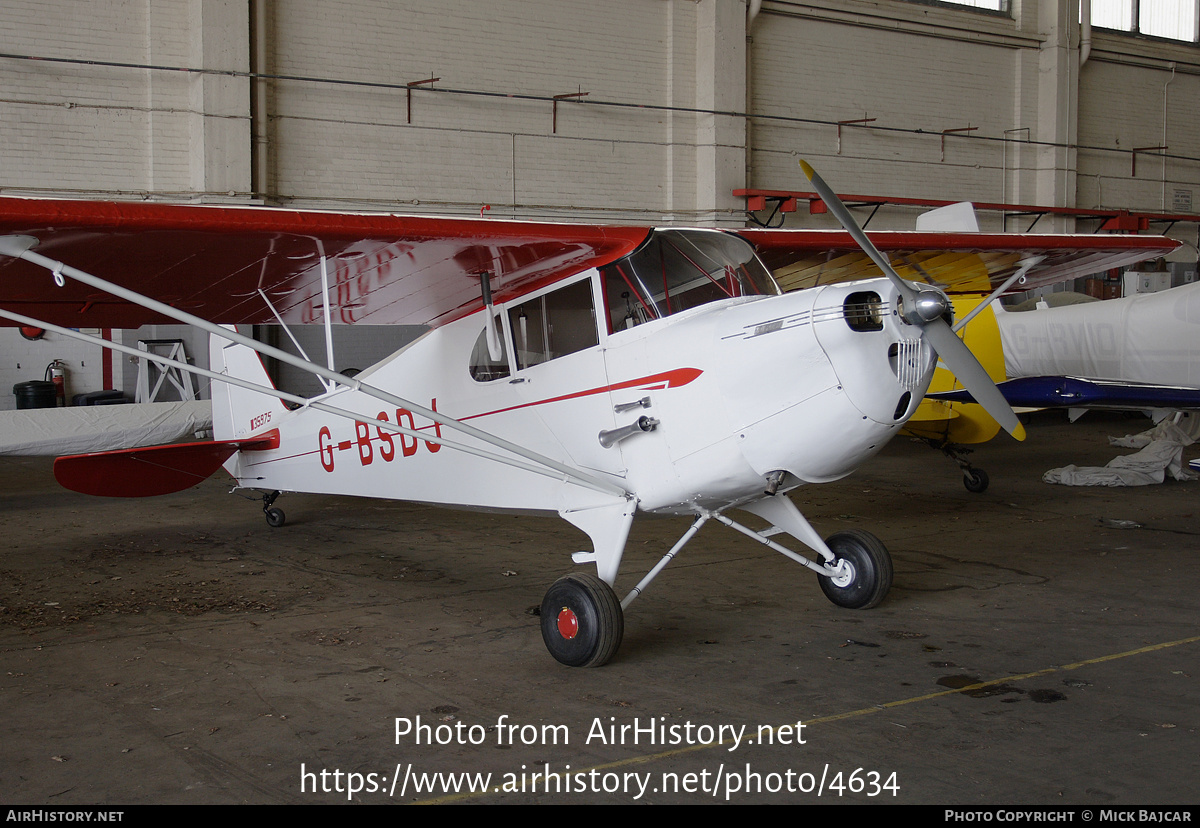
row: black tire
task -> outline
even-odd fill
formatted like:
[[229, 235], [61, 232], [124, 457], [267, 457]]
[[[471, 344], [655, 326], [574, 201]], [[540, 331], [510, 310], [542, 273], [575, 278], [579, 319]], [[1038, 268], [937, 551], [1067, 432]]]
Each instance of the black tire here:
[[276, 528], [283, 526], [286, 520], [285, 513], [279, 508], [273, 507], [265, 510], [265, 517], [269, 527]]
[[964, 485], [967, 490], [973, 493], [982, 493], [988, 488], [989, 482], [989, 478], [985, 470], [972, 468], [964, 476]]
[[555, 659], [564, 665], [576, 667], [598, 667], [608, 662], [620, 646], [623, 635], [623, 612], [616, 595], [608, 584], [596, 576], [588, 573], [573, 573], [556, 580], [545, 594], [540, 611], [542, 636], [548, 650]]
[[818, 576], [822, 591], [837, 606], [854, 609], [867, 609], [880, 603], [889, 591], [893, 581], [893, 569], [891, 557], [886, 548], [876, 537], [867, 532], [859, 530], [849, 530], [832, 535], [826, 542], [836, 556], [835, 565], [842, 560], [846, 560], [853, 569], [846, 583], [836, 583], [834, 579], [826, 576]]

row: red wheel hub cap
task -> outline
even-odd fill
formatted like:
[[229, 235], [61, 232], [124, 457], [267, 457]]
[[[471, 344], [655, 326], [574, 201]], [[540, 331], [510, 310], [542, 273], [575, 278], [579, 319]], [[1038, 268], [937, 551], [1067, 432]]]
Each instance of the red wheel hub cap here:
[[578, 634], [579, 628], [578, 618], [571, 609], [564, 607], [557, 616], [557, 627], [560, 634], [564, 639], [571, 640]]

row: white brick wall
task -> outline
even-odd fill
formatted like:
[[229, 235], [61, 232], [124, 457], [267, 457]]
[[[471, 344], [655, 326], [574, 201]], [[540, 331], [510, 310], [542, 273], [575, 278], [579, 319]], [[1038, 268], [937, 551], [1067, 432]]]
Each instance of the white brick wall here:
[[[1077, 44], [1062, 8], [1051, 0], [1024, 0], [1017, 19], [890, 0], [821, 0], [804, 4], [768, 0], [751, 33], [751, 109], [759, 114], [835, 120], [874, 116], [874, 129], [845, 128], [839, 155], [835, 126], [756, 121], [749, 184], [773, 187], [800, 185], [793, 153], [804, 153], [852, 189], [889, 194], [1001, 200], [1044, 193], [1032, 180], [1047, 153], [948, 136], [943, 159], [940, 130], [973, 126], [977, 137], [1000, 138], [1008, 129], [1072, 139], [1071, 128], [1046, 124], [1078, 105], [1078, 143], [1116, 149], [1162, 144], [1162, 97], [1175, 61], [1166, 131], [1172, 154], [1198, 155], [1193, 103], [1200, 89], [1195, 47], [1097, 33], [1092, 60], [1047, 113], [1044, 51], [1056, 47], [1069, 57]], [[412, 202], [470, 213], [483, 203], [518, 202], [522, 212], [705, 215], [718, 194], [697, 195], [697, 164], [718, 164], [722, 186], [729, 178], [729, 158], [697, 157], [711, 123], [691, 114], [561, 103], [555, 135], [550, 102], [461, 96], [416, 90], [411, 125], [406, 122], [405, 92], [280, 80], [271, 82], [272, 186], [276, 194], [304, 201]], [[714, 92], [711, 78], [733, 75], [730, 65], [712, 66], [700, 43], [717, 43], [718, 62], [737, 52], [744, 0], [636, 0], [545, 2], [538, 0], [407, 0], [292, 0], [270, 5], [268, 70], [283, 74], [399, 84], [437, 74], [437, 88], [548, 96], [584, 89], [592, 101], [747, 109], [735, 86]], [[249, 81], [133, 69], [0, 60], [0, 187], [10, 190], [247, 193]], [[85, 3], [10, 0], [0, 10], [0, 51], [51, 57], [245, 70], [249, 66], [248, 0], [191, 0], [175, 3], [127, 0]], [[1079, 198], [1145, 209], [1155, 206], [1123, 202], [1146, 188], [1119, 172], [1129, 155], [1089, 151], [1079, 163]], [[1195, 162], [1167, 161], [1167, 185], [1196, 185]], [[715, 143], [737, 147], [740, 118]], [[883, 127], [926, 131], [927, 135], [886, 132]], [[1056, 193], [1062, 203], [1078, 201], [1076, 193]]]
[[[1123, 52], [1129, 38], [1100, 33], [1093, 49], [1093, 59], [1083, 67], [1080, 106], [1080, 144], [1125, 149], [1167, 145], [1166, 154], [1200, 158], [1200, 67], [1195, 57], [1190, 64], [1179, 61], [1173, 74], [1169, 60], [1177, 55], [1162, 44], [1152, 44], [1154, 53], [1139, 60]], [[1079, 152], [1080, 197], [1097, 206], [1172, 211], [1172, 189], [1182, 187], [1195, 190], [1194, 207], [1200, 211], [1200, 162], [1161, 157], [1157, 150], [1137, 154], [1136, 175], [1130, 154], [1090, 150]]]
[[[806, 13], [787, 4], [769, 5], [753, 27], [754, 112], [832, 122], [864, 118], [877, 119], [865, 128], [843, 127], [839, 153], [837, 126], [759, 121], [755, 122], [752, 187], [809, 190], [796, 159], [805, 156], [835, 188], [845, 192], [937, 199], [1001, 201], [1013, 194], [1003, 172], [1012, 162], [1001, 143], [977, 140], [979, 136], [1003, 137], [1005, 130], [1024, 125], [1029, 82], [1036, 82], [1036, 72], [1020, 71], [1024, 57], [1018, 44], [1032, 40], [1018, 31], [1013, 21], [965, 11], [915, 7], [895, 3], [824, 3], [829, 12]], [[905, 27], [887, 25], [878, 16], [897, 7], [911, 19], [917, 11], [923, 17]], [[911, 211], [891, 211], [898, 226], [911, 228]], [[942, 139], [941, 130], [975, 127], [967, 138], [951, 134]], [[868, 11], [864, 16], [831, 13], [840, 8]], [[887, 211], [878, 215], [873, 226], [888, 226]]]
[[[267, 71], [288, 75], [398, 84], [439, 75], [438, 89], [545, 96], [585, 90], [591, 105], [561, 102], [554, 134], [551, 102], [414, 90], [411, 125], [404, 91], [281, 80], [269, 82], [271, 194], [301, 204], [409, 205], [413, 210], [473, 213], [483, 204], [517, 205], [493, 214], [641, 220], [715, 220], [739, 203], [724, 193], [734, 185], [802, 188], [796, 154], [807, 156], [844, 190], [890, 195], [1161, 209], [1164, 191], [1197, 186], [1196, 162], [1167, 160], [1142, 159], [1158, 190], [1128, 173], [1128, 148], [1162, 144], [1163, 88], [1169, 89], [1166, 137], [1172, 155], [1200, 156], [1193, 103], [1200, 89], [1195, 47], [1097, 33], [1093, 57], [1077, 81], [1077, 35], [1065, 7], [1051, 0], [1024, 0], [1015, 19], [891, 0], [818, 0], [806, 4], [767, 0], [750, 33], [749, 104], [739, 68], [745, 0], [633, 0], [544, 2], [540, 0], [406, 0], [292, 0], [269, 5]], [[165, 195], [249, 193], [249, 82], [243, 79], [55, 63], [0, 60], [0, 189], [13, 190], [152, 192]], [[0, 51], [51, 57], [246, 70], [249, 64], [249, 0], [91, 2], [82, 16], [77, 2], [12, 0], [0, 8]], [[839, 152], [835, 126], [756, 120], [748, 174], [741, 171], [744, 118], [722, 118], [719, 134], [710, 115], [595, 106], [598, 100], [677, 107], [706, 107], [827, 121], [874, 117], [872, 129], [844, 128]], [[1074, 154], [975, 139], [1022, 134], [1039, 139], [1107, 148]], [[970, 138], [941, 137], [941, 129], [976, 127]]]
[[[413, 91], [412, 124], [407, 123], [406, 92], [280, 81], [273, 83], [276, 191], [289, 201], [312, 202], [330, 197], [399, 202], [458, 212], [475, 212], [481, 204], [519, 204], [518, 215], [576, 215], [597, 208], [609, 215], [636, 217], [672, 210], [696, 211], [694, 189], [672, 186], [667, 160], [677, 149], [690, 157], [697, 138], [692, 116], [560, 102], [555, 133], [552, 102]], [[695, 3], [636, 0], [601, 4], [579, 1], [553, 4], [519, 0], [481, 4], [473, 2], [414, 2], [398, 12], [374, 2], [298, 2], [280, 6], [273, 20], [274, 73], [400, 84], [437, 75], [436, 88], [540, 96], [587, 92], [590, 100], [694, 107]]]
[[[179, 197], [206, 193], [249, 192], [248, 80], [110, 66], [86, 66], [50, 61], [0, 60], [0, 188], [6, 191], [152, 193]], [[177, 3], [130, 0], [99, 2], [12, 0], [0, 7], [0, 52], [44, 58], [245, 71], [248, 67], [247, 0], [193, 0]]]

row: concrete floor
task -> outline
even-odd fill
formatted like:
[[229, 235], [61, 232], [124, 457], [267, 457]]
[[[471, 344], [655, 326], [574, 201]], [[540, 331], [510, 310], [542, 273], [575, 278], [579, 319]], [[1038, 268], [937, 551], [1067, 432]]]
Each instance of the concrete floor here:
[[[170, 803], [316, 803], [353, 802], [460, 801], [483, 803], [687, 802], [1137, 806], [1197, 803], [1200, 765], [1199, 483], [1171, 483], [1138, 489], [1077, 489], [1040, 483], [1043, 470], [1070, 463], [1100, 466], [1119, 453], [1103, 437], [1141, 430], [1147, 421], [1039, 415], [1022, 447], [1002, 437], [974, 453], [993, 481], [984, 495], [967, 494], [951, 462], [903, 438], [845, 482], [798, 491], [794, 498], [822, 532], [863, 527], [883, 538], [895, 558], [895, 587], [883, 605], [868, 611], [838, 610], [823, 597], [811, 572], [723, 527], [709, 525], [628, 611], [624, 644], [610, 665], [590, 670], [562, 668], [544, 650], [532, 609], [586, 539], [563, 521], [444, 511], [395, 503], [300, 495], [281, 498], [288, 526], [268, 529], [258, 503], [229, 495], [222, 479], [155, 501], [88, 499], [56, 488], [48, 460], [0, 459], [0, 802], [44, 805]], [[618, 586], [627, 590], [687, 526], [686, 521], [658, 520], [636, 525]], [[488, 794], [455, 795], [448, 776], [419, 791], [416, 781], [432, 774], [492, 773]], [[704, 746], [733, 732], [743, 741]]]

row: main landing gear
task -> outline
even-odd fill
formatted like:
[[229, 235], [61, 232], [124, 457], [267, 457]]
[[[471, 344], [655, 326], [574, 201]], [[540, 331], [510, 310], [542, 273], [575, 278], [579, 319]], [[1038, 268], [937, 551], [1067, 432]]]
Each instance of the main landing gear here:
[[879, 539], [867, 532], [860, 530], [848, 530], [833, 535], [825, 541], [836, 557], [836, 570], [840, 570], [840, 574], [831, 576], [819, 575], [818, 579], [823, 593], [836, 605], [853, 609], [867, 609], [875, 606], [885, 597], [892, 584], [893, 570], [890, 554]]
[[[867, 609], [880, 604], [892, 586], [893, 566], [889, 552], [879, 539], [864, 530], [841, 531], [822, 541], [788, 497], [781, 494], [740, 506], [773, 522], [773, 527], [757, 532], [733, 521], [719, 512], [697, 509], [699, 516], [671, 549], [621, 602], [609, 583], [590, 573], [571, 573], [557, 580], [546, 593], [540, 608], [541, 633], [547, 648], [555, 659], [567, 666], [598, 667], [608, 662], [620, 646], [624, 630], [623, 611], [709, 519], [714, 519], [768, 546], [816, 572], [822, 591], [836, 606], [853, 609]], [[822, 563], [815, 563], [773, 541], [770, 536], [785, 531], [820, 554]], [[621, 550], [613, 551], [619, 564]]]
[[541, 605], [541, 629], [544, 642], [555, 659], [568, 666], [600, 666], [608, 662], [620, 646], [624, 625], [622, 607], [611, 587], [596, 576], [589, 573], [571, 573], [557, 580], [546, 593]]

